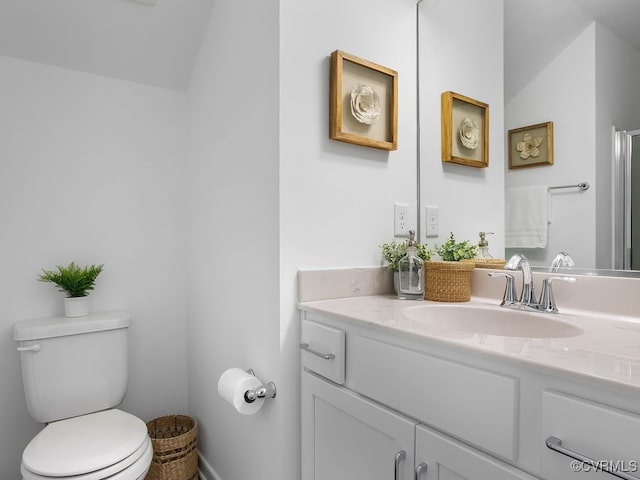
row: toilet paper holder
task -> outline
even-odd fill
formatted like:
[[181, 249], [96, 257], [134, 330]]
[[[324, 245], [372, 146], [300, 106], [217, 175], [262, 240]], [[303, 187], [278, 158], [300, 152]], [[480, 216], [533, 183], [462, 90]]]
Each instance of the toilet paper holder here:
[[[245, 402], [249, 403], [253, 403], [256, 399], [261, 398], [276, 398], [276, 386], [274, 382], [269, 382], [266, 384], [264, 384], [254, 390], [247, 390], [244, 394], [244, 398]], [[250, 375], [255, 376], [255, 372], [251, 369], [246, 370]]]

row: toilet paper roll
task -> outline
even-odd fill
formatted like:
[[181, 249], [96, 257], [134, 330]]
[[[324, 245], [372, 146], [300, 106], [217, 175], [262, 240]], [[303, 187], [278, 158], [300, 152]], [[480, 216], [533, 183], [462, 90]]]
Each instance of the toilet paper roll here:
[[218, 382], [218, 392], [220, 396], [234, 407], [240, 414], [247, 415], [255, 414], [262, 406], [264, 402], [264, 398], [257, 398], [254, 402], [250, 403], [245, 401], [244, 395], [247, 390], [255, 390], [263, 384], [254, 376], [239, 368], [230, 368], [221, 375]]

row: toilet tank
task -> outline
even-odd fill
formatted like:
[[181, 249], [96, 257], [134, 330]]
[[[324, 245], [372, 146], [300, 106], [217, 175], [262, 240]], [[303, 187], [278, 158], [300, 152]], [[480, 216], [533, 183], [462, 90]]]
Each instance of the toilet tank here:
[[14, 338], [18, 343], [21, 360], [24, 389], [29, 413], [38, 422], [45, 423], [112, 408], [121, 403], [126, 392], [128, 372], [128, 331], [131, 321], [128, 312], [101, 312], [78, 318], [57, 317], [20, 321], [14, 327]]

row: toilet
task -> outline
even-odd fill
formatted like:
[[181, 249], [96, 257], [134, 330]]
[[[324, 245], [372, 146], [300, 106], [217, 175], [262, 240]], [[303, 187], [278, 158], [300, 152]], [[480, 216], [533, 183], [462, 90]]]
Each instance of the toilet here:
[[123, 400], [127, 386], [128, 364], [128, 329], [131, 323], [130, 315], [125, 312], [102, 312], [78, 318], [59, 317], [20, 321], [14, 327], [14, 338], [18, 343], [27, 408], [33, 419], [46, 425], [24, 449], [20, 470], [23, 480], [103, 480], [142, 480], [149, 469], [153, 454], [153, 448], [144, 422], [135, 416], [116, 408]]

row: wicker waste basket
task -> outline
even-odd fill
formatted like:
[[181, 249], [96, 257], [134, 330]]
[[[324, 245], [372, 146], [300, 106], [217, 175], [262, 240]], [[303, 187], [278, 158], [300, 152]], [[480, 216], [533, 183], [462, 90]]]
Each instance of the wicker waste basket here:
[[475, 265], [473, 262], [437, 261], [428, 261], [424, 263], [425, 279], [425, 292], [424, 299], [429, 300], [447, 302], [462, 302], [470, 300], [471, 292], [471, 279]]
[[153, 419], [146, 424], [153, 447], [153, 456], [150, 468], [144, 480], [198, 480], [197, 427], [195, 422], [191, 417], [180, 415], [170, 415]]

